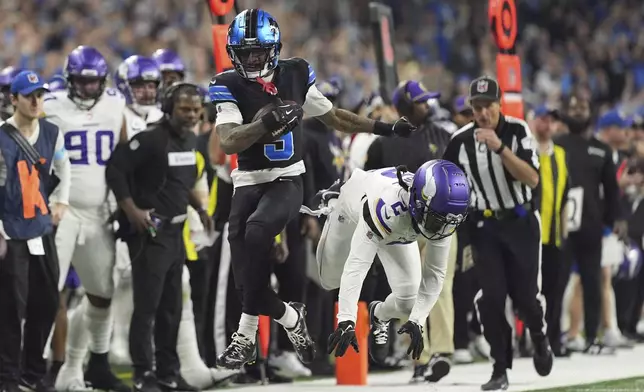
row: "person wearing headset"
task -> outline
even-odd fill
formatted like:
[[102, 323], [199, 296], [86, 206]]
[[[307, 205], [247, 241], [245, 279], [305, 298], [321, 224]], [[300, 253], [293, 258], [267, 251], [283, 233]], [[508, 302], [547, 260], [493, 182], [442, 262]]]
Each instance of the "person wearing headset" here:
[[[134, 307], [130, 327], [130, 352], [134, 369], [133, 386], [135, 391], [157, 392], [161, 390], [197, 391], [195, 387], [187, 383], [180, 375], [180, 365], [177, 353], [177, 340], [182, 310], [182, 277], [185, 255], [182, 234], [189, 204], [197, 211], [206, 230], [212, 231], [212, 222], [194, 189], [198, 176], [196, 149], [196, 136], [193, 130], [203, 112], [203, 97], [198, 87], [187, 83], [177, 83], [164, 92], [161, 109], [165, 116], [161, 120], [149, 125], [148, 131], [138, 133], [126, 144], [118, 145], [107, 164], [106, 179], [116, 198], [120, 209], [118, 237], [127, 242], [131, 259]], [[154, 357], [152, 341], [153, 335], [156, 354]]]

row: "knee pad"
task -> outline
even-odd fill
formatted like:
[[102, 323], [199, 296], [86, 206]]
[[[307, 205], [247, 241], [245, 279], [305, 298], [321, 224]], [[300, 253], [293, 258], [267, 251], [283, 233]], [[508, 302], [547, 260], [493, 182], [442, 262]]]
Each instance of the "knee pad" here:
[[397, 311], [406, 315], [410, 314], [416, 301], [416, 295], [408, 297], [395, 297], [395, 303]]
[[248, 249], [252, 249], [255, 251], [266, 251], [266, 248], [272, 244], [274, 239], [267, 227], [260, 223], [254, 222], [249, 222], [246, 227], [245, 238], [245, 245]]

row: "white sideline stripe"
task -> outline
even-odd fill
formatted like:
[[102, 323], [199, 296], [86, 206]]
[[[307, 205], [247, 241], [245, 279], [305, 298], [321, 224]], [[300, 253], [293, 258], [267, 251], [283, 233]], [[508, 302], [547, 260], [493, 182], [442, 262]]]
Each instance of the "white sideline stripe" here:
[[[553, 372], [547, 377], [540, 377], [534, 370], [531, 358], [514, 359], [513, 369], [508, 372], [510, 387], [508, 391], [518, 392], [578, 385], [635, 377], [644, 377], [644, 368], [641, 360], [644, 356], [644, 345], [639, 345], [631, 350], [619, 350], [615, 356], [587, 356], [580, 353], [568, 359], [555, 358]], [[453, 366], [449, 375], [436, 384], [408, 384], [412, 374], [411, 370], [399, 371], [383, 374], [375, 374], [368, 377], [368, 386], [377, 391], [390, 392], [480, 392], [480, 385], [488, 381], [492, 370], [492, 363], [477, 363], [475, 364]], [[371, 391], [363, 386], [337, 386], [334, 378], [321, 380], [298, 382], [291, 384], [243, 387], [243, 392], [278, 392], [283, 390], [308, 392], [353, 391]], [[644, 384], [637, 390], [644, 390]]]

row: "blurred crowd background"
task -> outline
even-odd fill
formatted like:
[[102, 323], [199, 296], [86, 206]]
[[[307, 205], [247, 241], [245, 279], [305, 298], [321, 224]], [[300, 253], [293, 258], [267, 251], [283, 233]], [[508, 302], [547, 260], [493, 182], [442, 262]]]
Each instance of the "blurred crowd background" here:
[[[48, 77], [60, 71], [66, 54], [81, 43], [92, 44], [105, 54], [113, 67], [132, 54], [150, 54], [159, 47], [174, 47], [188, 64], [192, 79], [205, 84], [212, 77], [213, 64], [210, 28], [211, 20], [205, 0], [37, 0], [31, 1], [5, 0], [0, 3], [0, 31], [4, 42], [0, 50], [0, 64], [34, 68]], [[555, 105], [564, 96], [580, 90], [606, 109], [619, 103], [631, 108], [644, 102], [644, 2], [636, 0], [523, 0], [517, 2], [520, 29], [518, 50], [523, 62], [524, 101], [533, 106], [546, 102]], [[469, 79], [483, 73], [495, 73], [494, 45], [487, 30], [487, 2], [470, 0], [405, 0], [405, 7], [396, 6], [398, 0], [387, 0], [394, 10], [396, 30], [396, 49], [400, 79], [421, 79], [429, 89], [440, 91], [445, 101], [465, 92]], [[314, 64], [320, 79], [338, 74], [346, 81], [349, 93], [345, 98], [345, 105], [352, 106], [377, 88], [377, 77], [371, 32], [368, 25], [368, 0], [309, 0], [238, 0], [242, 9], [255, 6], [267, 9], [281, 22], [285, 57], [297, 56], [305, 58]]]

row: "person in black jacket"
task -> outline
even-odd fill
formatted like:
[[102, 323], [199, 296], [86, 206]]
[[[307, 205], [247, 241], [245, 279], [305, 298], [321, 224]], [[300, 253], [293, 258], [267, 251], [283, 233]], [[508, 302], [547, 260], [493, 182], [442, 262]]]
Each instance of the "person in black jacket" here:
[[[581, 96], [571, 96], [560, 119], [570, 130], [553, 141], [565, 149], [568, 160], [568, 168], [570, 188], [568, 194], [568, 224], [569, 236], [567, 245], [572, 256], [577, 263], [583, 288], [584, 322], [586, 345], [584, 353], [599, 354], [602, 350], [602, 346], [597, 339], [601, 308], [601, 270], [602, 240], [604, 227], [612, 228], [621, 238], [626, 238], [626, 226], [623, 220], [615, 167], [610, 147], [594, 137], [590, 131], [591, 109], [589, 101]], [[599, 190], [603, 187], [603, 197]], [[577, 336], [568, 336], [569, 340]]]
[[[120, 208], [119, 230], [117, 234], [127, 242], [132, 265], [134, 307], [130, 329], [130, 353], [134, 364], [134, 391], [158, 392], [162, 389], [169, 390], [196, 391], [197, 389], [186, 382], [179, 373], [180, 365], [176, 349], [178, 332], [182, 309], [182, 275], [185, 256], [182, 234], [188, 205], [194, 207], [207, 230], [212, 230], [212, 223], [193, 189], [197, 179], [196, 153], [196, 136], [192, 131], [203, 111], [203, 99], [197, 86], [185, 83], [172, 86], [165, 93], [162, 107], [165, 117], [131, 139], [129, 143], [117, 147], [107, 164], [106, 179], [115, 196]], [[154, 335], [155, 357], [152, 342]]]
[[370, 145], [364, 167], [367, 170], [404, 164], [412, 172], [429, 160], [440, 158], [450, 139], [451, 134], [443, 127], [438, 126], [432, 117], [435, 112], [429, 104], [430, 100], [436, 100], [440, 97], [440, 93], [428, 92], [420, 82], [414, 81], [402, 81], [394, 92], [392, 102], [400, 116], [404, 116], [414, 125], [419, 128], [408, 138], [394, 138], [388, 139], [378, 138]]

